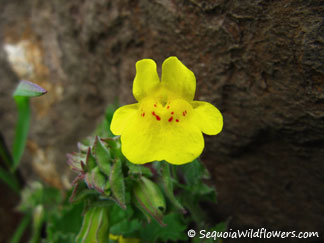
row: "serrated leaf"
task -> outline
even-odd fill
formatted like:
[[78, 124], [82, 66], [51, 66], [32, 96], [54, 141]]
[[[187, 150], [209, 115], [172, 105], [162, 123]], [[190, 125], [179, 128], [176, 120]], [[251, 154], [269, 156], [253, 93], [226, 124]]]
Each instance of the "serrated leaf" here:
[[98, 167], [95, 167], [91, 172], [92, 185], [94, 189], [101, 193], [104, 193], [104, 190], [106, 186], [107, 182], [107, 177], [102, 173], [101, 172]]
[[97, 164], [101, 171], [108, 176], [110, 175], [111, 171], [111, 157], [110, 152], [107, 148], [101, 141], [99, 137], [97, 136], [95, 140], [93, 148], [93, 152], [94, 152]]
[[109, 179], [111, 190], [114, 197], [120, 206], [125, 209], [126, 208], [125, 199], [125, 190], [124, 177], [122, 171], [122, 164], [120, 159], [117, 159], [114, 164], [112, 168], [111, 173]]
[[110, 149], [111, 153], [111, 157], [114, 159], [120, 158], [124, 158], [123, 154], [121, 152], [121, 146], [120, 142], [119, 137], [109, 137], [107, 138], [103, 138], [102, 140], [107, 143]]
[[160, 225], [153, 221], [153, 222], [142, 227], [140, 234], [141, 234], [141, 239], [143, 239], [143, 242], [169, 242], [169, 241], [173, 242], [186, 241], [188, 240], [187, 235], [185, 231], [187, 226], [182, 220], [180, 214], [170, 213], [164, 217], [164, 222], [167, 224], [163, 227], [160, 226]]
[[186, 213], [186, 211], [179, 201], [176, 198], [173, 191], [174, 190], [173, 185], [173, 179], [171, 176], [170, 169], [170, 165], [166, 162], [160, 162], [162, 163], [161, 168], [162, 183], [164, 191], [166, 195], [174, 206], [178, 209], [181, 210], [182, 213]]
[[142, 223], [138, 218], [134, 217], [134, 212], [132, 208], [130, 206], [125, 209], [120, 208], [118, 205], [114, 204], [109, 210], [109, 221], [111, 226], [110, 227], [110, 233], [116, 235], [122, 235], [128, 237], [132, 237], [137, 235], [136, 232], [138, 232], [142, 227]]
[[204, 166], [203, 166], [197, 159], [192, 162], [187, 164], [178, 166], [178, 167], [182, 173], [185, 180], [188, 185], [194, 185], [200, 182], [202, 177], [204, 176], [205, 170]]
[[96, 167], [97, 167], [96, 159], [95, 158], [92, 154], [91, 152], [91, 148], [89, 146], [87, 153], [86, 160], [86, 164], [85, 162], [87, 170], [88, 171], [90, 171]]
[[151, 177], [153, 176], [152, 172], [149, 168], [142, 165], [140, 165], [134, 164], [128, 161], [127, 160], [127, 165], [129, 169], [129, 172], [127, 173], [139, 176], [141, 176], [143, 175], [147, 177]]

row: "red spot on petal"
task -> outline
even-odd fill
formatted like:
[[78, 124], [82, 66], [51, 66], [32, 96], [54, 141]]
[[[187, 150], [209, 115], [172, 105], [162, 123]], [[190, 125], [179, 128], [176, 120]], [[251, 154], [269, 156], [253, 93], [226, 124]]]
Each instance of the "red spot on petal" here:
[[171, 106], [167, 106], [167, 109], [171, 108], [169, 107]]
[[141, 114], [143, 118], [145, 116], [145, 112], [144, 112]]
[[154, 107], [157, 107], [157, 104], [154, 104]]
[[154, 111], [153, 110], [152, 115], [155, 116], [158, 121], [162, 120], [161, 119], [160, 116], [156, 115]]
[[171, 112], [171, 115], [175, 114], [173, 113], [175, 112]]
[[176, 122], [179, 122], [178, 118], [177, 120], [176, 118]]
[[170, 117], [168, 120], [170, 123], [173, 119], [173, 117]]
[[183, 113], [183, 116], [187, 115], [186, 114], [185, 110]]

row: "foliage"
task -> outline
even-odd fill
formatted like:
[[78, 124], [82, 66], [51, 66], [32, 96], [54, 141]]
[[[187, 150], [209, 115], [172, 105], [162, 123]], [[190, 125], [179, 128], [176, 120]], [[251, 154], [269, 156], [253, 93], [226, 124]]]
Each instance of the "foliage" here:
[[184, 241], [188, 240], [186, 231], [191, 227], [200, 228], [213, 228], [212, 222], [204, 213], [202, 203], [209, 201], [215, 204], [216, 197], [214, 188], [208, 186], [202, 181], [209, 178], [208, 172], [201, 163], [197, 160], [185, 165], [179, 166], [170, 165], [164, 161], [152, 163], [144, 166], [130, 163], [122, 154], [119, 137], [114, 137], [109, 129], [111, 120], [117, 105], [112, 105], [108, 107], [105, 118], [95, 131], [94, 135], [78, 143], [78, 151], [68, 155], [68, 165], [78, 174], [73, 182], [73, 191], [60, 191], [37, 182], [30, 183], [20, 192], [20, 186], [14, 172], [17, 168], [25, 146], [29, 124], [29, 110], [28, 97], [22, 97], [17, 95], [35, 96], [43, 92], [41, 88], [29, 82], [24, 81], [18, 88], [14, 96], [18, 106], [19, 115], [13, 157], [1, 137], [0, 142], [0, 153], [2, 160], [7, 164], [7, 169], [0, 169], [0, 176], [10, 187], [21, 195], [21, 201], [17, 209], [26, 214], [12, 238], [11, 243], [18, 242], [26, 228], [31, 224], [31, 243], [41, 242], [56, 243], [85, 242], [149, 242]]
[[[79, 151], [68, 155], [68, 165], [78, 174], [74, 182], [74, 189], [70, 199], [72, 203], [84, 203], [85, 209], [85, 215], [82, 228], [79, 235], [85, 235], [89, 238], [90, 232], [87, 236], [83, 231], [85, 227], [89, 230], [95, 227], [99, 232], [102, 227], [98, 223], [97, 219], [95, 224], [92, 218], [98, 218], [100, 214], [90, 213], [99, 209], [98, 207], [105, 210], [110, 234], [120, 239], [140, 239], [140, 242], [159, 242], [187, 240], [187, 232], [189, 225], [199, 228], [212, 228], [211, 220], [203, 212], [202, 202], [216, 203], [215, 189], [209, 186], [202, 181], [209, 178], [208, 172], [198, 159], [188, 164], [179, 166], [171, 165], [164, 161], [143, 165], [136, 165], [129, 162], [122, 154], [120, 150], [120, 139], [108, 133], [112, 110], [111, 106], [107, 111], [106, 118], [96, 131], [94, 137], [90, 137], [78, 144]], [[98, 240], [97, 236], [93, 235], [94, 242], [106, 242], [107, 238]]]

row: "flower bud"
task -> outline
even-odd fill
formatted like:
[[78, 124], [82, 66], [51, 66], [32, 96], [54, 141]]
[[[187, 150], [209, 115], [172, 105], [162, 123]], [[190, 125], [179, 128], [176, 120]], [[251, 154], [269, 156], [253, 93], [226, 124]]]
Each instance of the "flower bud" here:
[[99, 243], [106, 242], [108, 241], [109, 233], [108, 209], [109, 208], [103, 207], [93, 207], [85, 213], [81, 229], [76, 239], [76, 242], [85, 243], [91, 242], [92, 243]]
[[[133, 192], [133, 194], [136, 206], [147, 216], [148, 214], [152, 216], [153, 218], [157, 220], [158, 223], [164, 226], [164, 224], [162, 220], [163, 218], [163, 214], [166, 208], [165, 198], [164, 197], [160, 189], [155, 183], [143, 176], [134, 187]], [[148, 221], [150, 221], [150, 219], [148, 216]]]

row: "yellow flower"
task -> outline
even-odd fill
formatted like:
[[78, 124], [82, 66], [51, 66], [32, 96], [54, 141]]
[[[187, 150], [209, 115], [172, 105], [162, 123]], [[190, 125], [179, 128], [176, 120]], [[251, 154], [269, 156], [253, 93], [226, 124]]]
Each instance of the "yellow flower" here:
[[141, 60], [136, 63], [136, 74], [133, 85], [133, 94], [138, 103], [124, 106], [117, 109], [113, 116], [110, 129], [114, 135], [121, 135], [121, 146], [122, 152], [129, 161], [137, 164], [141, 164], [154, 161], [165, 160], [172, 164], [184, 164], [192, 161], [202, 153], [204, 146], [204, 140], [202, 132], [209, 135], [216, 135], [222, 130], [223, 124], [223, 119], [219, 110], [210, 103], [201, 101], [193, 101], [196, 87], [196, 80], [194, 74], [175, 57], [168, 57], [162, 65], [162, 72], [161, 83], [156, 70], [156, 63], [151, 59], [145, 59]]

